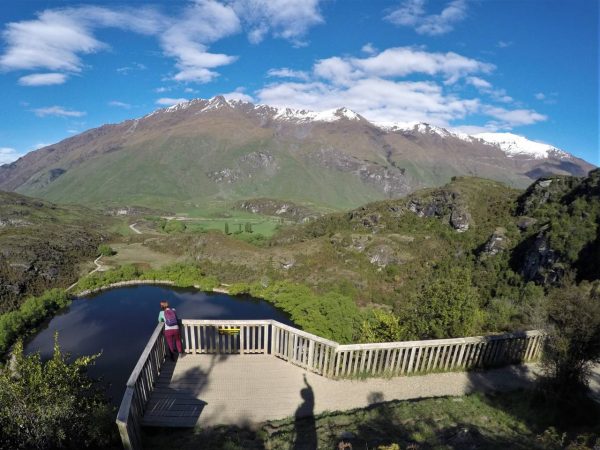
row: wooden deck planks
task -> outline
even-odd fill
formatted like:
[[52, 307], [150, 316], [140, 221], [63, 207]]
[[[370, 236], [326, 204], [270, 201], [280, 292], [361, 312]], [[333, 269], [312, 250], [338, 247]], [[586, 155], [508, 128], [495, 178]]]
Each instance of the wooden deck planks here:
[[150, 397], [142, 423], [146, 426], [187, 427], [226, 424], [239, 426], [293, 416], [303, 401], [301, 391], [308, 388], [303, 380], [305, 375], [314, 399], [314, 414], [330, 410], [342, 410], [368, 406], [373, 392], [380, 393], [385, 400], [414, 398], [443, 395], [459, 395], [476, 390], [490, 390], [523, 387], [532, 374], [524, 374], [528, 369], [505, 368], [483, 373], [448, 373], [387, 379], [349, 380], [332, 380], [307, 371], [275, 357], [260, 354], [244, 355], [228, 355], [189, 354], [175, 363], [166, 361]]

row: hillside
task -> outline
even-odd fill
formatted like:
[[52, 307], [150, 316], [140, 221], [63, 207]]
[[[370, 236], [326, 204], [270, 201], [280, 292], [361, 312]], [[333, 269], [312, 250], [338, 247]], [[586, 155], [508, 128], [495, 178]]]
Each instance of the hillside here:
[[454, 176], [468, 175], [498, 180], [517, 187], [526, 187], [539, 176], [553, 173], [584, 176], [593, 166], [562, 151], [531, 151], [532, 141], [513, 143], [454, 133], [424, 124], [401, 126], [397, 124], [374, 124], [346, 108], [318, 113], [280, 109], [216, 97], [209, 100], [198, 99], [156, 111], [144, 117], [94, 129], [30, 153], [11, 164], [0, 166], [0, 188], [59, 202], [79, 202], [92, 207], [100, 204], [149, 206], [185, 210], [218, 202], [232, 204], [236, 201], [254, 198], [273, 198], [340, 210], [352, 208], [371, 201], [400, 197], [421, 188], [443, 185]]
[[74, 206], [62, 206], [12, 193], [0, 192], [0, 313], [13, 309], [28, 295], [37, 295], [52, 287], [66, 286], [76, 280], [80, 275], [79, 265], [83, 262], [95, 258], [99, 243], [106, 237], [98, 230], [110, 220], [84, 207]]

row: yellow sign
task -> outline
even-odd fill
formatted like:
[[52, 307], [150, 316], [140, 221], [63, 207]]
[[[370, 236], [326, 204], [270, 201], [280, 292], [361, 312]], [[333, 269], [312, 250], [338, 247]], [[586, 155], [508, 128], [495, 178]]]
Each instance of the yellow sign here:
[[237, 335], [240, 333], [240, 329], [239, 327], [233, 328], [229, 328], [219, 327], [218, 331], [220, 335]]

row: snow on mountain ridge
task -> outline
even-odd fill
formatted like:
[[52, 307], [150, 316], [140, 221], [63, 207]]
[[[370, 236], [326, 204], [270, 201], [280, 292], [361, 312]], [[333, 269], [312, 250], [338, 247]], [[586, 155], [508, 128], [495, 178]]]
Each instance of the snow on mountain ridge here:
[[[443, 138], [453, 137], [469, 142], [478, 141], [499, 148], [509, 157], [524, 156], [534, 159], [545, 159], [553, 156], [563, 159], [570, 159], [571, 155], [562, 150], [550, 145], [530, 140], [522, 136], [511, 133], [477, 133], [471, 135], [425, 123], [415, 121], [413, 122], [370, 122], [375, 126], [385, 131], [392, 132], [415, 132], [423, 134], [437, 135]], [[362, 116], [345, 107], [320, 111], [315, 111], [278, 107], [260, 104], [255, 105], [244, 100], [226, 99], [222, 96], [216, 96], [209, 99], [194, 99], [154, 111], [144, 117], [149, 117], [162, 112], [173, 112], [186, 109], [196, 104], [204, 103], [203, 108], [195, 114], [199, 114], [226, 107], [233, 108], [244, 105], [251, 105], [253, 110], [260, 114], [271, 116], [274, 120], [306, 123], [314, 121], [319, 122], [334, 122], [342, 119], [355, 120], [361, 120]]]
[[509, 156], [525, 155], [530, 156], [535, 159], [544, 159], [549, 157], [551, 153], [560, 158], [569, 158], [570, 156], [567, 152], [550, 145], [530, 140], [522, 136], [511, 133], [479, 133], [472, 135], [472, 137], [483, 141], [488, 144], [496, 146], [505, 152]]

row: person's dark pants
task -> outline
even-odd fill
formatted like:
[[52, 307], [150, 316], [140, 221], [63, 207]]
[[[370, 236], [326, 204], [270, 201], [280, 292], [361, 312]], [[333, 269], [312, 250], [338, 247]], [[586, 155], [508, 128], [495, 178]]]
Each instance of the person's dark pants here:
[[170, 330], [165, 330], [164, 333], [167, 344], [172, 354], [176, 353], [175, 352], [175, 346], [176, 346], [178, 353], [183, 353], [182, 349], [181, 338], [179, 329], [172, 329]]

